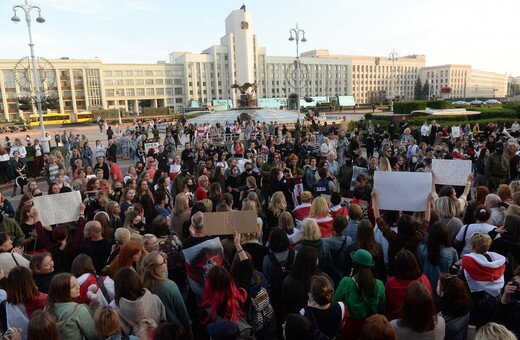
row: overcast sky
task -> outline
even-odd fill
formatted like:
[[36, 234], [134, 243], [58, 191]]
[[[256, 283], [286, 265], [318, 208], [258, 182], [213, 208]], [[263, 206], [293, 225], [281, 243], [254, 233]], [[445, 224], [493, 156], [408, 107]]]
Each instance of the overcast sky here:
[[[307, 41], [300, 50], [327, 49], [333, 54], [385, 56], [394, 49], [400, 55], [425, 54], [428, 66], [444, 64], [470, 64], [476, 69], [520, 76], [520, 30], [517, 23], [517, 16], [520, 11], [520, 0], [437, 0], [433, 1], [419, 0], [257, 0], [244, 3], [253, 15], [252, 31], [258, 36], [259, 44], [267, 48], [267, 56], [291, 56], [295, 54], [295, 45], [288, 41], [288, 31], [297, 22], [306, 32]], [[168, 60], [168, 53], [175, 51], [188, 51], [196, 53], [218, 43], [225, 32], [224, 21], [231, 11], [239, 8], [244, 2], [231, 0], [193, 0], [189, 1], [167, 0], [32, 0], [30, 4], [40, 6], [46, 21], [43, 25], [33, 22], [33, 32], [36, 54], [49, 59], [63, 57], [88, 59], [97, 57], [108, 63], [154, 63], [160, 60]], [[16, 59], [29, 54], [27, 30], [22, 13], [18, 13], [22, 21], [16, 25], [10, 21], [12, 5], [21, 4], [23, 0], [0, 0], [0, 59]]]

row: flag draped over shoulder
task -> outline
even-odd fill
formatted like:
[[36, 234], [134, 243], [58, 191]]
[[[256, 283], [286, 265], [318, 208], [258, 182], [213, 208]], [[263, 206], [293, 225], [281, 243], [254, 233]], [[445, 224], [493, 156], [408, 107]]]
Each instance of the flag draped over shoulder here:
[[490, 262], [484, 255], [473, 253], [462, 256], [462, 263], [466, 279], [471, 292], [484, 291], [495, 298], [500, 292], [504, 285], [505, 257], [499, 254], [492, 252], [487, 252], [491, 259]]
[[210, 269], [215, 266], [222, 266], [224, 261], [223, 247], [218, 237], [204, 241], [204, 242], [182, 250], [185, 257], [188, 282], [193, 292], [199, 296], [203, 296], [204, 288], [204, 283]]

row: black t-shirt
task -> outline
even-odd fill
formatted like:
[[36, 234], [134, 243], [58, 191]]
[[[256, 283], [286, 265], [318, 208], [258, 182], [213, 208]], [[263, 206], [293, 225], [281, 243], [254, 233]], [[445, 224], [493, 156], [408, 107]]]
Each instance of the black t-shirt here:
[[102, 269], [106, 266], [108, 259], [110, 255], [112, 245], [114, 244], [114, 240], [103, 239], [98, 241], [93, 241], [87, 239], [84, 244], [80, 248], [79, 253], [83, 253], [91, 257], [96, 273], [100, 273]]
[[[26, 252], [33, 252], [41, 250], [44, 248], [43, 244], [37, 239], [36, 239], [26, 244], [25, 243], [25, 248]], [[26, 239], [36, 234], [35, 227], [35, 225], [33, 224], [22, 223], [20, 226], [24, 234], [24, 238]]]
[[189, 236], [182, 241], [182, 248], [185, 249], [189, 248], [204, 242], [213, 238], [215, 238], [216, 237], [209, 236], [197, 237]]

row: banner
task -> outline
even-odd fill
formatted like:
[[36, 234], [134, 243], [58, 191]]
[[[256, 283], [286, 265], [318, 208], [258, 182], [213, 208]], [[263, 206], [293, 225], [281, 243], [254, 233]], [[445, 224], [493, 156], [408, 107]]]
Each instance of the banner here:
[[368, 173], [368, 169], [366, 168], [355, 166], [353, 168], [353, 173], [350, 187], [350, 191], [353, 191], [357, 184], [357, 183], [356, 179], [359, 174], [364, 173]]
[[147, 154], [149, 149], [154, 149], [154, 153], [158, 153], [158, 151], [159, 143], [155, 142], [153, 143], [144, 143], [145, 150], [145, 154]]
[[34, 197], [33, 200], [34, 206], [39, 210], [42, 225], [46, 226], [69, 222], [78, 220], [79, 216], [79, 207], [82, 202], [80, 192], [78, 191]]
[[432, 159], [432, 171], [435, 176], [435, 184], [450, 185], [461, 186], [465, 186], [467, 182], [467, 178], [471, 171], [472, 164], [471, 160], [465, 160], [455, 159], [451, 160], [437, 159]]
[[426, 206], [427, 197], [431, 193], [432, 185], [432, 174], [424, 172], [398, 172], [376, 171], [374, 175], [374, 187], [377, 192], [379, 207], [382, 210], [415, 211], [424, 211]]
[[218, 212], [204, 213], [204, 228], [207, 235], [227, 235], [234, 234], [236, 231], [240, 233], [252, 233], [257, 232], [257, 215], [256, 211], [229, 211], [227, 212]]
[[456, 126], [455, 126], [451, 128], [452, 132], [452, 137], [457, 138], [461, 137], [460, 136], [460, 127]]

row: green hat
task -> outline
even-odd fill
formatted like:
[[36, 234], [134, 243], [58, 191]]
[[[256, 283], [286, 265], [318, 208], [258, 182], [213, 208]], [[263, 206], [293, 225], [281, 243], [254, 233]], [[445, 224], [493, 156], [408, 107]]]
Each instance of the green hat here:
[[367, 267], [371, 267], [375, 265], [372, 255], [366, 250], [364, 249], [359, 249], [354, 252], [353, 251], [350, 255], [353, 261], [358, 264]]

